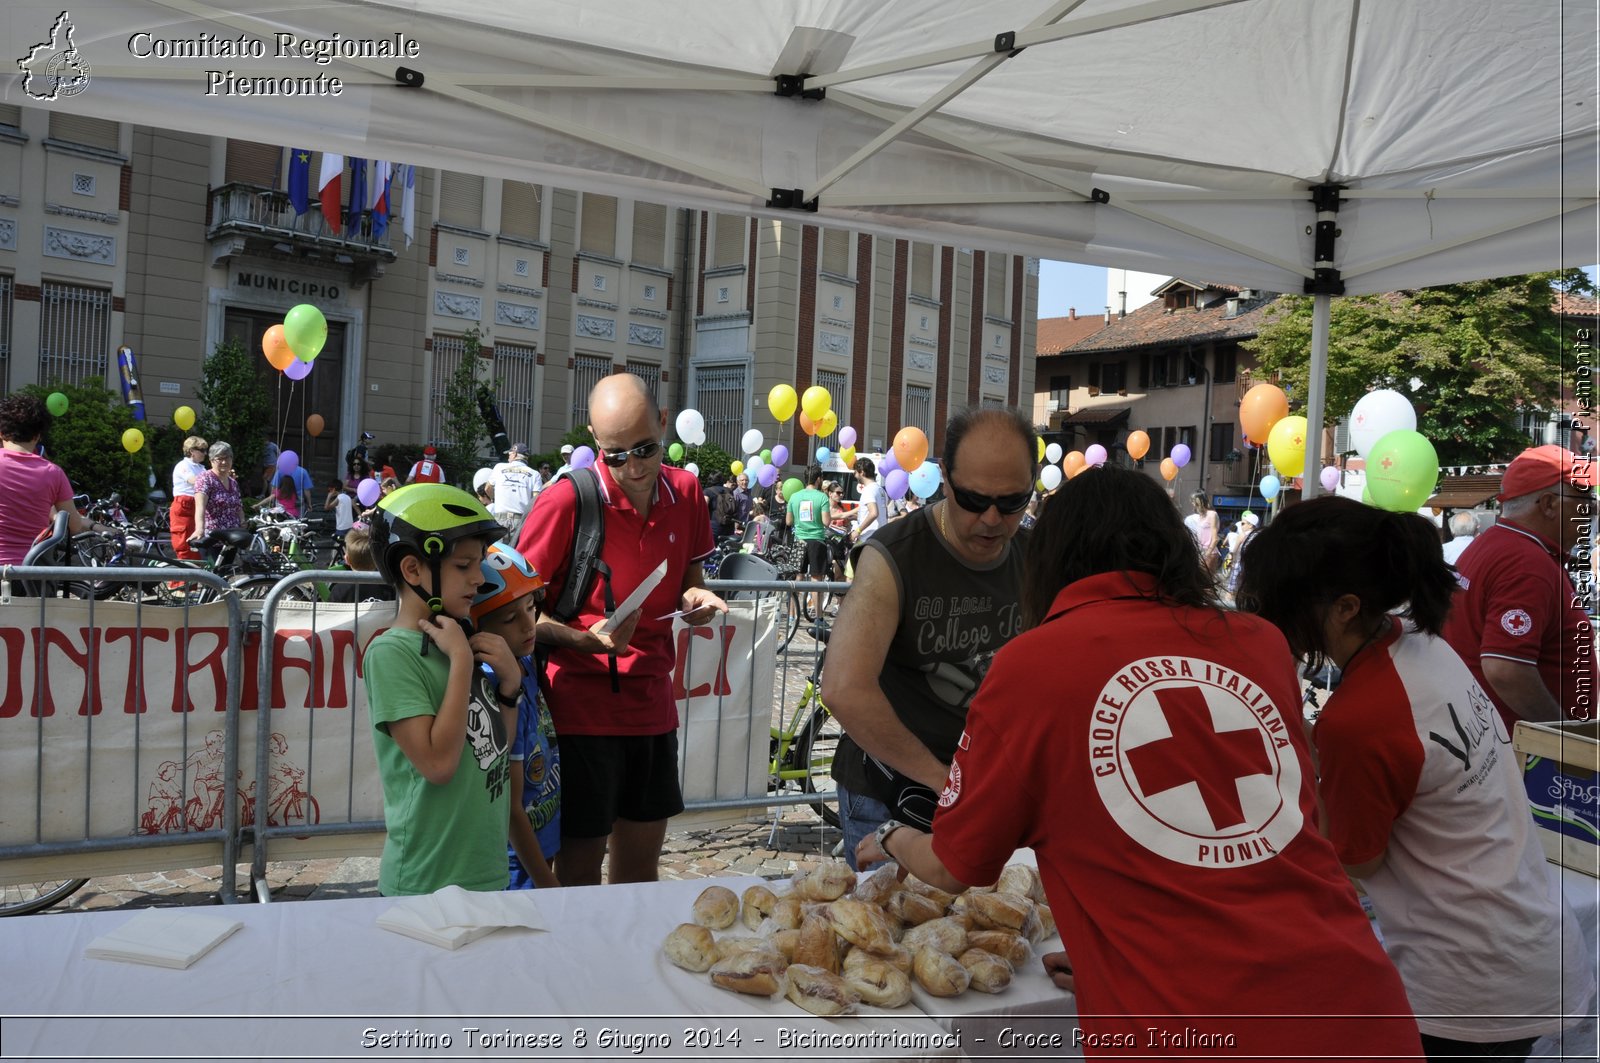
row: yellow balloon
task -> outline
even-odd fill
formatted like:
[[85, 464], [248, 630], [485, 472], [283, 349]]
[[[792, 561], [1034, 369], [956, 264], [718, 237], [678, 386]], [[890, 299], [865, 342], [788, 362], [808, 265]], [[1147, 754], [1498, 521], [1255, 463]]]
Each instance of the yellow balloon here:
[[819, 385], [814, 385], [806, 389], [801, 399], [800, 405], [802, 410], [814, 423], [819, 424], [831, 409], [831, 396], [827, 389]]
[[143, 433], [137, 428], [129, 428], [122, 434], [122, 443], [126, 451], [131, 454], [140, 450], [145, 442]]
[[853, 446], [844, 448], [840, 451], [839, 456], [842, 462], [848, 467], [853, 466], [857, 458], [857, 454], [856, 450]]
[[787, 384], [780, 384], [773, 387], [769, 393], [768, 400], [768, 409], [779, 422], [788, 421], [794, 414], [799, 400], [794, 388]]
[[195, 413], [188, 405], [177, 407], [173, 414], [173, 422], [179, 429], [187, 431], [193, 427], [196, 417]]
[[1307, 419], [1302, 416], [1286, 416], [1275, 423], [1269, 433], [1267, 443], [1268, 455], [1281, 476], [1291, 477], [1300, 475], [1304, 471], [1307, 428]]
[[1042, 436], [1036, 437], [1037, 449], [1037, 454], [1036, 461], [1044, 461], [1046, 450], [1046, 444]]
[[817, 434], [820, 438], [832, 435], [838, 429], [838, 418], [835, 411], [828, 409], [817, 423]]
[[744, 463], [739, 460], [734, 460], [729, 467], [733, 475], [737, 476], [743, 473], [745, 468]]

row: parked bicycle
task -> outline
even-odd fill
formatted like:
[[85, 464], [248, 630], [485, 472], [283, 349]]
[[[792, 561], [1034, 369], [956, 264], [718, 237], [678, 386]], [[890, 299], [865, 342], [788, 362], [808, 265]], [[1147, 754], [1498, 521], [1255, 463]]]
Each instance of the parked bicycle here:
[[[795, 791], [808, 795], [832, 790], [831, 767], [843, 731], [822, 700], [820, 690], [823, 655], [818, 652], [798, 702], [791, 711], [771, 727], [769, 791], [774, 794]], [[823, 821], [833, 827], [841, 826], [836, 804], [820, 802], [815, 806]], [[819, 637], [825, 643], [828, 629], [822, 628]]]

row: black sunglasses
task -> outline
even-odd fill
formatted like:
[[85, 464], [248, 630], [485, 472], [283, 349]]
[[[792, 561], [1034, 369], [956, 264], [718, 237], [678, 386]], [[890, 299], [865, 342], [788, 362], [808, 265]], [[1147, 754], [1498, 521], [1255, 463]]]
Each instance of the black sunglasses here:
[[992, 506], [1002, 515], [1013, 515], [1025, 509], [1032, 497], [1032, 490], [1009, 495], [991, 496], [968, 491], [955, 485], [953, 481], [946, 482], [957, 505], [964, 510], [977, 514], [985, 513]]
[[601, 448], [600, 453], [600, 459], [603, 463], [612, 468], [621, 468], [626, 464], [630, 456], [635, 457], [642, 461], [652, 458], [662, 449], [661, 441], [649, 441], [628, 449], [613, 451]]

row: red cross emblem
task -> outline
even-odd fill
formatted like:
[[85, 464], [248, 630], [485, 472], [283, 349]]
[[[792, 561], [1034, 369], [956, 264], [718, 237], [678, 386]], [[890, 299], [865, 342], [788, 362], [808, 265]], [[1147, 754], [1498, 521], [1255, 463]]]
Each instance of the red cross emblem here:
[[1394, 463], [1391, 458], [1385, 457], [1380, 464], [1386, 470], [1390, 469]]
[[1171, 736], [1126, 751], [1127, 761], [1145, 795], [1154, 795], [1192, 782], [1196, 784], [1215, 828], [1219, 831], [1247, 823], [1237, 785], [1238, 779], [1273, 773], [1273, 762], [1257, 729], [1215, 732], [1205, 698], [1198, 686], [1156, 690], [1155, 694]]

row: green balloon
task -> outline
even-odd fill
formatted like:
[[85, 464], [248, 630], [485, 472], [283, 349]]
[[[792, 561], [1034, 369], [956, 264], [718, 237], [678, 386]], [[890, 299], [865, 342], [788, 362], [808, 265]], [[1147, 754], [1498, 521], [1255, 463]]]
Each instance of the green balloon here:
[[68, 397], [63, 393], [58, 391], [50, 394], [47, 398], [45, 404], [49, 413], [55, 416], [65, 415], [69, 407]]
[[804, 484], [798, 477], [792, 477], [785, 480], [783, 486], [783, 493], [786, 499], [792, 497], [804, 489]]
[[1424, 505], [1433, 492], [1439, 476], [1439, 463], [1435, 448], [1423, 435], [1413, 430], [1402, 429], [1390, 432], [1379, 439], [1367, 453], [1367, 482], [1374, 504], [1390, 512], [1414, 512]]
[[760, 456], [764, 464], [765, 463], [770, 463], [772, 459], [771, 457], [772, 451], [769, 449], [764, 449], [760, 451]]
[[677, 462], [681, 461], [685, 454], [685, 448], [681, 442], [672, 442], [668, 448], [668, 453], [670, 460]]
[[285, 316], [283, 324], [284, 336], [295, 357], [303, 362], [312, 362], [323, 348], [327, 337], [327, 322], [321, 311], [311, 304], [299, 304], [291, 309]]

